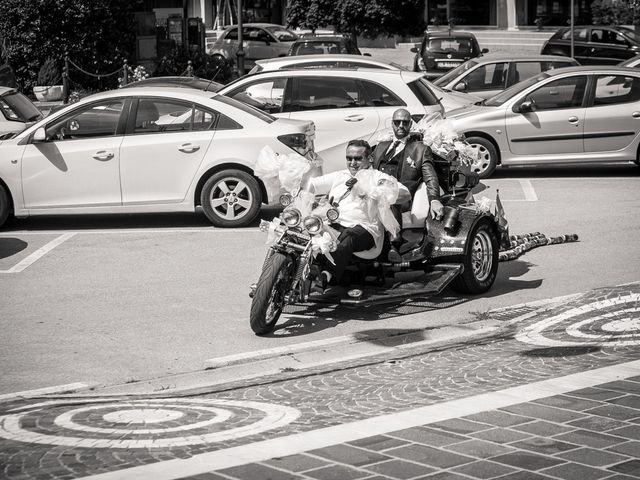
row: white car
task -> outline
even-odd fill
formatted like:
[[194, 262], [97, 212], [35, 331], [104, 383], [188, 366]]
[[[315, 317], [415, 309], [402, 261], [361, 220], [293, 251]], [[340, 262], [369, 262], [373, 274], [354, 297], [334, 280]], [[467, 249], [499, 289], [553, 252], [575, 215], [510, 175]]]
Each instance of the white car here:
[[406, 108], [416, 122], [426, 114], [444, 113], [439, 94], [421, 73], [397, 70], [369, 69], [336, 69], [319, 70], [280, 70], [245, 76], [223, 87], [219, 92], [230, 97], [249, 96], [259, 108], [281, 118], [312, 120], [316, 128], [315, 150], [324, 161], [324, 173], [344, 168], [344, 157], [347, 143], [354, 138], [365, 139], [374, 146], [381, 134], [391, 131], [392, 114], [399, 108]]
[[53, 113], [13, 138], [0, 142], [0, 226], [12, 212], [15, 216], [106, 213], [193, 212], [199, 205], [213, 225], [221, 227], [242, 227], [253, 221], [258, 214], [262, 203], [277, 200], [268, 198], [263, 183], [253, 175], [252, 168], [262, 148], [269, 145], [276, 153], [285, 154], [294, 151], [304, 155], [313, 149], [314, 128], [312, 122], [280, 119], [224, 96], [194, 89], [141, 87], [122, 89], [94, 95]]
[[0, 86], [0, 139], [6, 136], [11, 136], [22, 131], [36, 121], [42, 118], [42, 114], [34, 104], [25, 96], [13, 88]]
[[[254, 68], [250, 71], [249, 75], [262, 72], [289, 69], [316, 69], [321, 70], [331, 68], [367, 68], [389, 70], [396, 70], [411, 71], [404, 66], [394, 63], [387, 63], [369, 58], [361, 55], [339, 54], [315, 54], [311, 55], [290, 56], [256, 61]], [[446, 112], [482, 101], [482, 97], [464, 92], [451, 91], [438, 86], [425, 78], [429, 86], [436, 94]]]

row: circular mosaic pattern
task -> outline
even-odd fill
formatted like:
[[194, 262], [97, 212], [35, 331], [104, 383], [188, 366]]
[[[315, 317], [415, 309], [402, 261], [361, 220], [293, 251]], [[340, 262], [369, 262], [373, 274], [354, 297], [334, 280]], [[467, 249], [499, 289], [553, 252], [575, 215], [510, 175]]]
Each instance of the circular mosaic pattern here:
[[631, 294], [599, 301], [575, 308], [535, 323], [524, 328], [516, 337], [519, 341], [536, 345], [553, 346], [595, 345], [602, 346], [633, 346], [640, 345], [640, 294]]
[[77, 402], [48, 402], [30, 407], [24, 411], [0, 417], [0, 437], [17, 441], [56, 445], [99, 448], [160, 448], [211, 443], [251, 435], [287, 425], [298, 418], [300, 413], [296, 408], [258, 402], [209, 399], [182, 399], [169, 399], [138, 400], [121, 402], [105, 399], [88, 400], [79, 408]]

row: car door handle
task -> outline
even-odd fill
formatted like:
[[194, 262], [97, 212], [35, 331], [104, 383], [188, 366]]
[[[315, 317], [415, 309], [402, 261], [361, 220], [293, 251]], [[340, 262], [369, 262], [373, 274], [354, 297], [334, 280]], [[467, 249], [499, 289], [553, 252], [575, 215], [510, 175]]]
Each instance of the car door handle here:
[[640, 112], [636, 111], [632, 113], [632, 117], [635, 118], [640, 118]]
[[107, 161], [112, 159], [114, 156], [114, 154], [106, 151], [104, 150], [100, 150], [102, 151], [97, 151], [92, 157], [97, 160], [103, 161]]
[[573, 124], [576, 124], [576, 126], [579, 122], [579, 118], [575, 116], [572, 116], [568, 118], [568, 121]]
[[178, 148], [179, 151], [186, 153], [191, 153], [195, 152], [200, 149], [200, 146], [191, 144], [192, 143], [185, 143]]
[[350, 115], [344, 118], [345, 121], [352, 122], [356, 122], [364, 120], [364, 115], [357, 114], [355, 115]]

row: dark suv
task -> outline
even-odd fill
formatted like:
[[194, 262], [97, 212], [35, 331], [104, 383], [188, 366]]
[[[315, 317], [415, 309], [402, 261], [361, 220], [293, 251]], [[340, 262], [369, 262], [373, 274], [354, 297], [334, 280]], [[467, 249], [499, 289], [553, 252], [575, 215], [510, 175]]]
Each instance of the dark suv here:
[[[589, 26], [574, 26], [574, 57], [581, 65], [613, 65], [630, 58], [640, 53], [640, 36], [633, 30], [625, 27], [613, 26], [587, 25]], [[541, 50], [542, 54], [571, 56], [571, 29], [567, 27], [559, 30], [544, 44]]]
[[410, 50], [416, 54], [414, 60], [414, 71], [425, 71], [428, 78], [435, 78], [440, 76], [471, 58], [474, 58], [488, 52], [488, 49], [480, 49], [479, 45], [476, 38], [472, 33], [457, 31], [438, 31], [426, 33], [419, 47], [417, 46]]

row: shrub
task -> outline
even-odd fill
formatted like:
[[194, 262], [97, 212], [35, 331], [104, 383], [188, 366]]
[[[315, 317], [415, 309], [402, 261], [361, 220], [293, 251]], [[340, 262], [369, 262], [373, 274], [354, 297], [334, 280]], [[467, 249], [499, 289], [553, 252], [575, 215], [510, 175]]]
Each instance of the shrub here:
[[232, 69], [230, 63], [223, 59], [199, 52], [190, 52], [188, 53], [181, 49], [172, 49], [161, 59], [154, 73], [155, 77], [166, 76], [180, 76], [188, 74], [188, 62], [191, 61], [192, 75], [209, 80], [214, 80], [220, 83], [226, 83], [231, 79]]
[[46, 86], [57, 85], [61, 84], [62, 77], [59, 69], [56, 62], [53, 58], [49, 57], [45, 61], [42, 65], [38, 73], [37, 84], [41, 86]]

